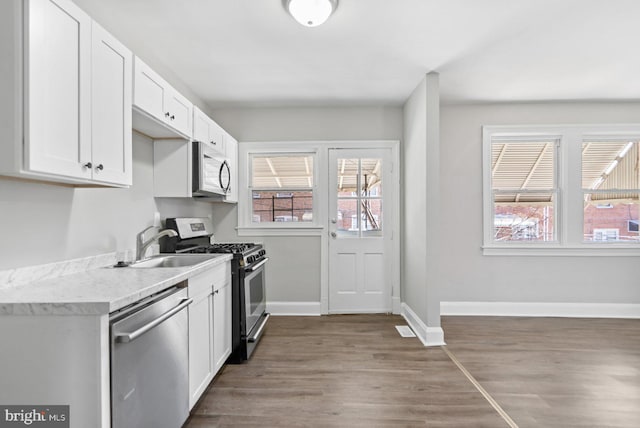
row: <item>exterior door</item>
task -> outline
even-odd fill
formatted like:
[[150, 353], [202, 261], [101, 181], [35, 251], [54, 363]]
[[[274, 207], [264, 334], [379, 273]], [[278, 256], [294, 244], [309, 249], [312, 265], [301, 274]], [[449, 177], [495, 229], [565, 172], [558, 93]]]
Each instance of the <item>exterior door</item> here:
[[390, 196], [392, 168], [392, 149], [331, 149], [329, 155], [329, 313], [369, 313], [392, 312], [392, 272], [391, 241], [394, 209]]

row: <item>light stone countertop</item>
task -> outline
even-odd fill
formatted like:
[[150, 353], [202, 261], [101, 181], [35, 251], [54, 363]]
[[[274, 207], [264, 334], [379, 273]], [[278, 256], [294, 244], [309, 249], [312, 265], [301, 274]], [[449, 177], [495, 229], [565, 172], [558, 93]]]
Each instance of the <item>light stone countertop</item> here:
[[220, 264], [232, 259], [231, 254], [211, 254], [211, 260], [190, 267], [160, 268], [123, 268], [101, 267], [57, 277], [30, 282], [16, 286], [0, 289], [0, 315], [104, 315], [124, 307], [141, 299], [156, 293]]

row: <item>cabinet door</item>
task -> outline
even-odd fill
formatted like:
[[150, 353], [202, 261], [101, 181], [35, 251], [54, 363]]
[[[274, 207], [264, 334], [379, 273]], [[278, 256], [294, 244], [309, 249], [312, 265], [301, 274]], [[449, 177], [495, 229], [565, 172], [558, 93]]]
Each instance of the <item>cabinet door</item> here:
[[213, 147], [216, 152], [222, 156], [226, 156], [224, 139], [224, 135], [225, 131], [214, 121], [210, 119], [209, 133], [209, 137], [208, 141], [212, 148]]
[[138, 109], [155, 118], [163, 122], [165, 121], [165, 116], [168, 112], [165, 109], [165, 102], [167, 87], [166, 82], [156, 73], [140, 59], [137, 56], [134, 61], [134, 96], [133, 103]]
[[165, 115], [167, 124], [183, 134], [190, 138], [192, 134], [192, 117], [193, 105], [189, 100], [171, 88], [165, 92], [165, 107], [166, 111]]
[[224, 138], [226, 151], [226, 155], [231, 172], [231, 176], [229, 192], [225, 196], [225, 202], [232, 203], [238, 203], [238, 154], [237, 141], [229, 134], [225, 133]]
[[210, 382], [214, 375], [213, 364], [213, 307], [213, 294], [209, 291], [194, 298], [194, 302], [188, 307], [189, 317], [189, 403], [190, 410], [193, 407]]
[[231, 293], [228, 281], [224, 286], [218, 289], [214, 293], [214, 374], [218, 372], [225, 362], [231, 353], [232, 340], [231, 337], [232, 328], [231, 307]]
[[132, 53], [95, 22], [92, 28], [92, 149], [93, 179], [117, 184], [132, 185]]
[[91, 18], [68, 0], [31, 0], [26, 2], [27, 26], [25, 34], [25, 74], [25, 127], [25, 169], [29, 171], [54, 174], [78, 178], [91, 178], [91, 169], [83, 166], [91, 161], [91, 130], [90, 125], [91, 79]]
[[194, 141], [203, 142], [209, 142], [209, 124], [210, 120], [209, 117], [196, 107], [194, 107], [193, 112], [193, 133], [192, 137]]

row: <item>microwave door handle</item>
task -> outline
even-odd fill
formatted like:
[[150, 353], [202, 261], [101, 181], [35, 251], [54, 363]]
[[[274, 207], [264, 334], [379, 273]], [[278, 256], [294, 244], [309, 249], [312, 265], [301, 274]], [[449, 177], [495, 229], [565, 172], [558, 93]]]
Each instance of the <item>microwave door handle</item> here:
[[[219, 172], [219, 179], [220, 187], [226, 195], [227, 192], [228, 193], [230, 186], [230, 169], [228, 164], [227, 161], [223, 161], [220, 167]], [[225, 171], [226, 169], [226, 177], [227, 181], [226, 186], [223, 180], [223, 171]]]

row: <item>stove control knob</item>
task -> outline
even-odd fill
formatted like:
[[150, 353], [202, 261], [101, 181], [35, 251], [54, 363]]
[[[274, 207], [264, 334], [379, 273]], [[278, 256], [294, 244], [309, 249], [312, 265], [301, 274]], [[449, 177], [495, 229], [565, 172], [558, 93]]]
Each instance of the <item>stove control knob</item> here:
[[250, 264], [254, 262], [255, 260], [255, 256], [248, 256], [247, 258], [247, 262]]

